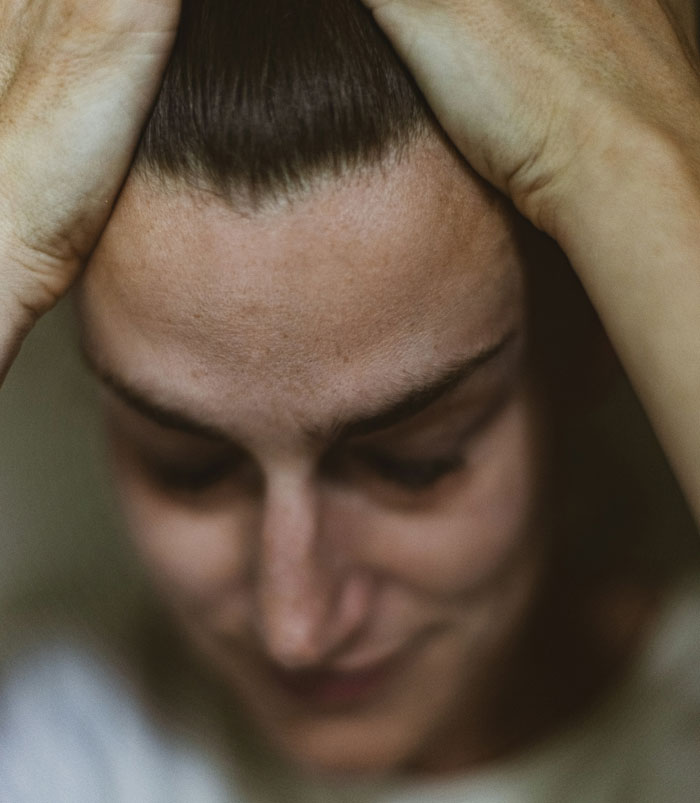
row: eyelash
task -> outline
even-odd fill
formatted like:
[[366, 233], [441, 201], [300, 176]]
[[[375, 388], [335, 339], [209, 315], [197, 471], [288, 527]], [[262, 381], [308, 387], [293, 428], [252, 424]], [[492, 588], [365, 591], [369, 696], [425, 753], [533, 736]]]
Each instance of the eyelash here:
[[[430, 488], [437, 484], [441, 479], [464, 468], [464, 455], [455, 454], [428, 459], [402, 459], [378, 452], [369, 452], [361, 456], [361, 461], [380, 478], [408, 491], [417, 493]], [[194, 494], [203, 493], [223, 480], [237, 465], [236, 461], [221, 461], [214, 463], [195, 467], [188, 465], [182, 465], [152, 462], [148, 466], [148, 471], [160, 486], [171, 492]], [[331, 469], [330, 473], [337, 474], [337, 470]]]
[[401, 459], [380, 453], [372, 452], [364, 458], [370, 467], [380, 478], [409, 491], [418, 492], [431, 488], [446, 476], [456, 473], [465, 467], [465, 458], [463, 454], [459, 453], [428, 459]]
[[147, 467], [149, 473], [156, 481], [158, 485], [169, 491], [195, 494], [204, 492], [219, 483], [234, 469], [236, 464], [234, 461], [226, 460], [194, 467], [190, 465], [184, 465], [150, 462]]

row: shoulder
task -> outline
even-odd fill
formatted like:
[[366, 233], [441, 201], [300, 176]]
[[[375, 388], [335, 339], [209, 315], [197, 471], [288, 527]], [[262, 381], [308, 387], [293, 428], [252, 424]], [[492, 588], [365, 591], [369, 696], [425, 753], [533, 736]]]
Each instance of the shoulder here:
[[8, 666], [0, 688], [0, 799], [31, 803], [50, 800], [54, 803], [80, 803], [99, 800], [151, 803], [198, 800], [207, 803], [237, 799], [203, 742], [169, 729], [143, 697], [127, 668], [89, 646], [73, 641], [55, 641], [30, 649]]
[[684, 801], [695, 800], [700, 781], [700, 692], [700, 577], [685, 582], [675, 589], [659, 616], [654, 633], [625, 690], [625, 701], [640, 712], [640, 726], [635, 738], [639, 745], [639, 764], [637, 776], [641, 780], [638, 800], [653, 800], [647, 788], [656, 788], [661, 799]]
[[[615, 683], [583, 713], [554, 734], [477, 779], [484, 789], [498, 788], [498, 794], [492, 799], [540, 802], [564, 800], [577, 803], [629, 800], [638, 803], [657, 803], [662, 800], [677, 803], [696, 803], [700, 781], [700, 673], [700, 583], [699, 578], [680, 583], [666, 594], [636, 651]], [[477, 799], [462, 794], [461, 800]]]
[[569, 758], [575, 759], [577, 765], [588, 767], [590, 783], [610, 794], [609, 798], [601, 794], [590, 799], [630, 799], [642, 803], [669, 800], [679, 803], [695, 802], [700, 784], [700, 764], [697, 759], [700, 746], [700, 576], [680, 582], [669, 592], [657, 613], [644, 643], [619, 684], [582, 724], [570, 741], [565, 738]]

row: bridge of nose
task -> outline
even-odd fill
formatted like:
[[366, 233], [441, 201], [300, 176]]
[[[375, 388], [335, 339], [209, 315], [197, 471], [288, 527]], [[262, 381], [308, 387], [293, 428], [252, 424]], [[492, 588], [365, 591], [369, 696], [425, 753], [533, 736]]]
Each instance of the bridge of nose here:
[[355, 632], [365, 618], [369, 597], [366, 575], [360, 566], [354, 565], [351, 556], [334, 554], [338, 547], [326, 531], [328, 524], [323, 515], [320, 492], [309, 472], [289, 470], [269, 477], [257, 545], [255, 574], [256, 617], [260, 635], [271, 658], [288, 668], [299, 668], [319, 663]]

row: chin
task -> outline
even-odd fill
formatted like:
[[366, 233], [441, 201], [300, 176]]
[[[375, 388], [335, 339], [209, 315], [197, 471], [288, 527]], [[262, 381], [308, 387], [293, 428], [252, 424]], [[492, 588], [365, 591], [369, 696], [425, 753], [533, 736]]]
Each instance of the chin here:
[[267, 737], [282, 756], [306, 772], [321, 775], [350, 775], [367, 776], [387, 774], [400, 770], [413, 760], [419, 748], [415, 743], [415, 731], [399, 732], [395, 724], [382, 727], [369, 723], [365, 726], [340, 724], [329, 724], [296, 729], [289, 733], [268, 733]]

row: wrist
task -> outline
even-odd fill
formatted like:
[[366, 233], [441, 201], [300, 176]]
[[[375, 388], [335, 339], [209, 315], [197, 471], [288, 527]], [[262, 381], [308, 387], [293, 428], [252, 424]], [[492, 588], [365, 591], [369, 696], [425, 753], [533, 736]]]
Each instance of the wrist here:
[[583, 157], [572, 160], [570, 168], [540, 201], [537, 208], [538, 224], [559, 243], [577, 270], [595, 270], [597, 254], [618, 248], [629, 255], [658, 237], [666, 245], [670, 245], [669, 233], [676, 229], [698, 230], [700, 198], [700, 137], [696, 131], [643, 125], [611, 127]]
[[29, 309], [25, 308], [14, 296], [12, 292], [5, 286], [0, 285], [0, 384], [1, 384], [9, 368], [20, 349], [22, 342], [33, 325], [34, 319]]
[[26, 336], [41, 315], [52, 307], [57, 299], [51, 292], [50, 286], [42, 280], [40, 267], [30, 260], [23, 259], [14, 248], [6, 247], [8, 241], [4, 241], [0, 251], [0, 384], [18, 352]]

